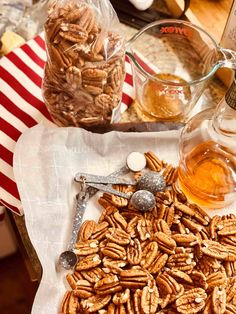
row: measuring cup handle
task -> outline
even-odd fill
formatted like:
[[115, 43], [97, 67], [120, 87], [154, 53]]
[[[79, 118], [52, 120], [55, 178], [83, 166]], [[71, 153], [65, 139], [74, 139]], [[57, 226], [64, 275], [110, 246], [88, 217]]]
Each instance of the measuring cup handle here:
[[218, 62], [222, 65], [221, 66], [230, 68], [236, 70], [236, 52], [230, 49], [220, 48], [219, 49], [220, 57], [220, 61]]

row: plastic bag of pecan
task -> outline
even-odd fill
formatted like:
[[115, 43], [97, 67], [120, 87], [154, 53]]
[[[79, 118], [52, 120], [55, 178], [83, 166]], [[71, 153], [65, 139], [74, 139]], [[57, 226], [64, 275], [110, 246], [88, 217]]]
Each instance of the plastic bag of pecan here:
[[88, 127], [112, 123], [113, 114], [118, 110], [122, 94], [122, 87], [125, 73], [124, 66], [124, 59], [125, 53], [123, 36], [116, 30], [119, 30], [119, 21], [116, 14], [108, 0], [96, 1], [98, 0], [70, 0], [60, 1], [61, 0], [52, 2], [49, 8], [48, 17], [44, 25], [47, 54], [47, 59], [43, 82], [43, 96], [47, 107], [55, 123], [60, 126], [75, 126]]

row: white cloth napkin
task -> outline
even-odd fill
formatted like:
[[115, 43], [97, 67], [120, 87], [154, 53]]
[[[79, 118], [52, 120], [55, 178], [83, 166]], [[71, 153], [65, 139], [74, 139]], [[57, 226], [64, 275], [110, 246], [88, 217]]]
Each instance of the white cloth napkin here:
[[[32, 243], [35, 248], [43, 268], [43, 277], [33, 305], [32, 314], [39, 314], [58, 313], [61, 302], [65, 292], [69, 287], [65, 279], [66, 271], [58, 272], [55, 267], [59, 254], [66, 249], [70, 236], [74, 211], [73, 202], [77, 187], [73, 180], [76, 173], [80, 171], [95, 174], [107, 175], [123, 166], [129, 153], [133, 151], [144, 152], [150, 150], [154, 151], [159, 157], [174, 165], [178, 164], [178, 145], [179, 131], [174, 131], [146, 133], [126, 133], [112, 132], [104, 135], [94, 134], [78, 128], [61, 128], [40, 124], [24, 132], [17, 143], [14, 156], [14, 172], [24, 210], [27, 229]], [[98, 219], [102, 209], [97, 203], [98, 196], [96, 195], [90, 200], [83, 219]]]

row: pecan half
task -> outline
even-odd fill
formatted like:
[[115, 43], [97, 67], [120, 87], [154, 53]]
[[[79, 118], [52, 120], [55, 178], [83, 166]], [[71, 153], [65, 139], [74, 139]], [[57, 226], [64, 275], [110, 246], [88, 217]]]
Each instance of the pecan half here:
[[143, 241], [144, 241], [151, 237], [151, 226], [150, 221], [147, 220], [143, 218], [141, 218], [138, 222], [137, 226], [137, 230], [139, 234], [140, 239]]
[[142, 258], [140, 264], [143, 268], [147, 268], [153, 263], [156, 258], [158, 254], [158, 245], [156, 241], [150, 241], [144, 248], [142, 254]]
[[143, 288], [141, 298], [141, 307], [144, 313], [147, 314], [155, 313], [157, 309], [158, 305], [159, 297], [159, 293], [154, 280], [150, 280], [148, 283], [148, 285]]
[[168, 270], [167, 273], [169, 274], [178, 281], [183, 282], [189, 283], [192, 284], [193, 282], [192, 278], [186, 273], [182, 271], [178, 270], [177, 270], [171, 269], [173, 270]]
[[232, 246], [227, 245], [223, 245], [215, 241], [209, 240], [205, 240], [203, 241], [202, 242], [201, 251], [206, 255], [220, 260], [231, 261], [236, 261], [236, 248]]
[[179, 270], [186, 272], [187, 274], [191, 273], [193, 269], [196, 265], [196, 263], [193, 259], [193, 254], [191, 253], [176, 253], [178, 254], [173, 254], [169, 256], [169, 258], [167, 262], [167, 267], [172, 269]]
[[177, 202], [175, 203], [174, 204], [175, 208], [185, 214], [191, 217], [192, 215], [193, 217], [196, 213], [195, 210], [184, 204]]
[[101, 33], [97, 35], [95, 39], [93, 39], [93, 44], [92, 42], [91, 49], [92, 53], [97, 54], [98, 54], [103, 50], [104, 46], [104, 42], [106, 39], [104, 35], [104, 33]]
[[[119, 208], [122, 207], [124, 207], [128, 205], [128, 200], [122, 197], [117, 196], [113, 194], [105, 193], [103, 194], [103, 198], [104, 198], [108, 201], [115, 206]], [[108, 96], [111, 102], [112, 104], [112, 98], [109, 96]], [[107, 100], [109, 99], [106, 96]]]
[[109, 223], [111, 227], [118, 228], [125, 230], [126, 230], [127, 226], [127, 223], [123, 216], [117, 211], [114, 212], [114, 213], [109, 216], [106, 217], [106, 219]]
[[124, 247], [112, 242], [108, 242], [106, 246], [107, 247], [102, 248], [101, 251], [104, 254], [102, 255], [108, 256], [114, 259], [126, 259], [126, 249], [125, 251]]
[[130, 297], [127, 301], [126, 307], [127, 313], [128, 314], [135, 314], [134, 301], [134, 299], [132, 295], [130, 295]]
[[[96, 107], [96, 111], [102, 113], [107, 112], [108, 117], [110, 115], [111, 115], [113, 108], [117, 107], [117, 103], [115, 99], [109, 95], [103, 93], [95, 97], [94, 103]], [[123, 198], [117, 197], [111, 197], [111, 203], [118, 207], [123, 207], [127, 205], [127, 201]]]
[[75, 66], [69, 66], [71, 67], [67, 68], [65, 76], [66, 76], [66, 80], [70, 87], [70, 89], [75, 90], [79, 88], [81, 84], [81, 73], [80, 69]]
[[204, 307], [207, 296], [206, 292], [201, 288], [195, 288], [184, 292], [176, 301], [177, 311], [180, 313], [187, 314], [191, 314], [200, 312]]
[[213, 313], [216, 314], [224, 314], [226, 309], [226, 292], [224, 288], [220, 287], [214, 287], [212, 295], [212, 299]]
[[127, 270], [123, 270], [120, 274], [120, 282], [123, 287], [132, 289], [136, 288], [140, 288], [144, 287], [147, 283], [149, 278], [148, 274], [143, 270], [139, 269], [131, 269]]
[[225, 270], [227, 275], [227, 277], [231, 277], [236, 276], [236, 262], [225, 262], [224, 265]]
[[135, 215], [136, 216], [132, 218], [128, 223], [126, 231], [130, 234], [131, 238], [137, 237], [138, 235], [137, 226], [140, 219]]
[[107, 77], [107, 72], [103, 70], [96, 68], [87, 68], [82, 71], [82, 80], [87, 82], [96, 81], [106, 81]]
[[236, 236], [234, 235], [229, 235], [231, 236], [226, 236], [220, 237], [219, 241], [220, 243], [225, 245], [236, 246]]
[[166, 221], [162, 219], [159, 219], [155, 221], [154, 224], [154, 232], [158, 232], [159, 231], [164, 233], [169, 236], [171, 235], [171, 231]]
[[134, 295], [134, 305], [135, 313], [142, 313], [141, 303], [141, 299], [142, 291], [140, 289], [136, 289]]
[[81, 301], [81, 305], [84, 310], [90, 313], [96, 312], [97, 311], [105, 307], [109, 302], [111, 298], [111, 295], [107, 295], [103, 296], [99, 295], [96, 295]]
[[[158, 204], [162, 204], [166, 205], [171, 206], [175, 199], [175, 193], [171, 190], [167, 190], [160, 192], [156, 193], [156, 199]], [[161, 218], [163, 217], [159, 217], [157, 218]]]
[[163, 169], [163, 165], [162, 161], [152, 152], [150, 151], [144, 154], [146, 158], [148, 168], [152, 170], [152, 171], [156, 171], [158, 172]]
[[178, 173], [178, 169], [174, 167], [171, 165], [167, 165], [167, 166], [163, 172], [163, 176], [165, 180], [167, 185], [170, 185], [174, 183], [177, 179]]
[[172, 235], [172, 239], [180, 246], [186, 247], [190, 247], [195, 245], [199, 242], [198, 241], [195, 235], [191, 233], [187, 234], [176, 234]]
[[206, 276], [202, 272], [195, 270], [193, 270], [190, 275], [190, 276], [193, 281], [195, 285], [206, 290], [208, 286]]
[[182, 216], [181, 221], [184, 225], [186, 227], [191, 231], [194, 233], [200, 232], [203, 228], [204, 227], [200, 224], [195, 222], [191, 219], [184, 217], [183, 218]]
[[231, 219], [227, 220], [221, 220], [219, 224], [218, 222], [217, 229], [218, 230], [217, 232], [219, 236], [223, 236], [234, 235], [236, 234], [236, 219]]
[[234, 278], [230, 278], [227, 283], [226, 290], [227, 299], [227, 303], [229, 303], [234, 299], [236, 292], [236, 278], [232, 277]]
[[93, 255], [89, 255], [78, 262], [76, 266], [76, 270], [85, 270], [93, 268], [101, 264], [101, 260], [98, 254], [91, 254]]
[[121, 229], [117, 228], [110, 228], [108, 229], [109, 233], [106, 234], [106, 237], [111, 241], [118, 244], [122, 245], [126, 245], [130, 243], [130, 235], [128, 233]]
[[153, 237], [153, 239], [155, 239], [158, 244], [160, 248], [161, 249], [165, 252], [169, 254], [173, 254], [174, 252], [176, 247], [176, 243], [174, 239], [170, 238], [169, 236], [162, 232], [156, 232]]
[[110, 269], [112, 273], [117, 274], [118, 274], [124, 269], [121, 269], [127, 265], [127, 261], [123, 260], [117, 260], [117, 259], [115, 260], [106, 256], [103, 259], [103, 264], [106, 268]]
[[77, 280], [77, 285], [75, 291], [74, 289], [74, 294], [79, 297], [82, 298], [86, 299], [94, 295], [94, 291], [93, 286], [89, 281], [85, 280], [79, 280], [78, 282]]
[[132, 265], [138, 265], [140, 263], [142, 256], [142, 251], [140, 243], [138, 239], [136, 237], [133, 241], [132, 239], [131, 241], [127, 248], [127, 261]]
[[124, 72], [121, 66], [120, 65], [116, 65], [112, 71], [111, 70], [110, 77], [110, 82], [111, 86], [114, 91], [114, 92], [118, 92], [120, 90], [124, 75]]
[[99, 247], [98, 246], [99, 242], [96, 240], [87, 240], [82, 242], [78, 242], [75, 244], [75, 248], [74, 250], [75, 254], [79, 256], [90, 255], [98, 252], [99, 251]]
[[97, 267], [87, 270], [85, 270], [81, 271], [82, 276], [91, 283], [95, 283], [99, 280], [104, 277], [105, 274], [104, 273], [101, 268]]
[[151, 264], [148, 268], [149, 272], [152, 274], [157, 274], [165, 265], [168, 259], [168, 254], [159, 252], [158, 254]]
[[75, 272], [72, 274], [68, 274], [66, 277], [67, 281], [72, 289], [75, 289], [78, 281], [83, 279], [82, 273], [81, 275], [79, 272]]
[[83, 13], [78, 21], [78, 25], [79, 24], [81, 28], [85, 29], [88, 33], [92, 30], [95, 24], [95, 16], [93, 11], [90, 7], [86, 6], [84, 9]]
[[96, 225], [90, 238], [92, 239], [96, 239], [96, 240], [100, 241], [106, 238], [106, 236], [109, 224], [108, 223], [104, 221], [105, 222], [102, 222], [97, 225]]
[[116, 275], [110, 274], [96, 282], [94, 286], [94, 288], [97, 294], [106, 294], [111, 295], [109, 294], [114, 293], [122, 290], [118, 277]]
[[162, 292], [162, 293], [169, 294], [174, 293], [172, 294], [177, 294], [180, 290], [180, 286], [176, 280], [166, 272], [163, 272], [165, 273], [159, 275], [156, 279], [156, 281], [157, 285]]
[[170, 207], [164, 204], [160, 204], [157, 211], [157, 218], [162, 219], [165, 221], [170, 228], [172, 225], [174, 220], [175, 210], [174, 206], [170, 206]]
[[206, 277], [206, 280], [208, 289], [213, 289], [215, 287], [224, 286], [226, 283], [226, 278], [225, 273], [218, 271], [216, 272], [211, 274]]
[[65, 68], [71, 65], [69, 61], [64, 58], [63, 57], [60, 51], [60, 50], [53, 46], [49, 46], [51, 47], [48, 47], [48, 53], [50, 57], [51, 60], [54, 60], [54, 64], [56, 64], [56, 65], [60, 71], [64, 71]]
[[220, 216], [216, 215], [211, 219], [211, 221], [209, 226], [210, 232], [210, 236], [213, 240], [216, 239], [217, 239], [217, 234], [216, 229], [217, 231], [217, 226], [221, 219]]
[[127, 303], [127, 302], [130, 297], [130, 291], [127, 287], [123, 292], [119, 292], [115, 294], [114, 295], [112, 299], [113, 303], [117, 305], [118, 305], [122, 304]]
[[68, 10], [70, 11], [66, 13], [68, 14], [65, 14], [65, 17], [67, 21], [72, 23], [75, 22], [80, 19], [83, 14], [85, 11], [85, 7], [83, 6], [81, 7], [76, 7], [72, 10]]
[[109, 202], [102, 197], [100, 197], [98, 201], [99, 204], [104, 207], [104, 209], [98, 221], [100, 223], [104, 221], [105, 219], [105, 217], [110, 216], [110, 215], [118, 210], [117, 207], [114, 206]]
[[80, 241], [84, 241], [89, 239], [93, 233], [95, 229], [96, 225], [95, 221], [91, 220], [87, 220], [83, 222], [80, 228], [79, 234], [78, 236], [78, 240]]
[[65, 314], [69, 313], [73, 314], [77, 314], [78, 300], [78, 298], [74, 295], [73, 291], [67, 291], [63, 299], [61, 306], [61, 314]]
[[195, 211], [194, 219], [200, 223], [201, 223], [206, 226], [208, 225], [210, 221], [210, 217], [209, 216], [205, 211], [206, 210], [204, 210], [196, 204], [192, 203], [188, 205], [190, 206], [189, 207]]
[[86, 32], [80, 31], [72, 31], [68, 30], [70, 31], [60, 31], [59, 34], [60, 36], [66, 40], [67, 40], [73, 43], [80, 43], [78, 44], [85, 43], [87, 41], [88, 35]]

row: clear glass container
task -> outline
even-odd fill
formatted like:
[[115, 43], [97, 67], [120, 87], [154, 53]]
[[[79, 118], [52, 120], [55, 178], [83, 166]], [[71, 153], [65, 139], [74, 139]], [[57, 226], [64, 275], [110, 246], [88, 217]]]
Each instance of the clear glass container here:
[[133, 80], [135, 88], [135, 99], [139, 114], [143, 121], [180, 122], [186, 122], [191, 112], [205, 88], [209, 80], [220, 67], [228, 67], [236, 70], [236, 52], [231, 50], [220, 47], [212, 37], [206, 31], [191, 23], [180, 20], [171, 19], [156, 21], [145, 26], [128, 41], [126, 45], [127, 50], [126, 52], [131, 62], [132, 68]]
[[180, 140], [180, 153], [179, 176], [178, 182], [181, 188], [190, 200], [206, 208], [221, 208], [226, 206], [236, 200], [236, 77], [233, 83], [226, 95], [219, 104], [216, 111], [212, 109], [203, 111], [192, 118], [183, 129]]

